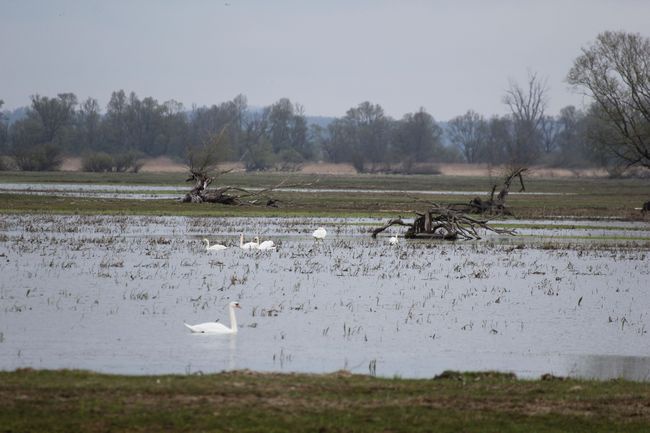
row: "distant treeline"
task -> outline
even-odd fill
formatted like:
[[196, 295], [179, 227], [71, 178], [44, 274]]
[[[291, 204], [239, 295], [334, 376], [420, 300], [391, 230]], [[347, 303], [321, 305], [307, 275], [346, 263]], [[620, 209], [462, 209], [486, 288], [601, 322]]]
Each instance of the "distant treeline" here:
[[73, 93], [61, 93], [55, 97], [31, 96], [31, 106], [22, 110], [25, 115], [10, 123], [8, 113], [0, 114], [0, 150], [4, 167], [25, 170], [56, 170], [60, 165], [64, 155], [83, 156], [85, 170], [137, 170], [139, 157], [165, 155], [186, 161], [192, 149], [218, 144], [218, 161], [242, 161], [248, 170], [292, 169], [307, 161], [324, 161], [353, 164], [359, 171], [417, 172], [431, 169], [438, 162], [458, 162], [504, 164], [544, 164], [573, 167], [606, 163], [608, 158], [589, 134], [598, 118], [591, 111], [583, 112], [571, 106], [562, 109], [557, 116], [545, 115], [543, 106], [533, 107], [543, 99], [545, 89], [533, 74], [525, 91], [513, 83], [505, 99], [512, 111], [510, 115], [486, 118], [470, 110], [441, 125], [422, 108], [399, 119], [388, 117], [380, 105], [366, 102], [351, 108], [342, 117], [310, 123], [302, 106], [284, 98], [267, 107], [250, 109], [243, 94], [217, 105], [197, 107], [187, 110], [180, 103], [173, 100], [162, 103], [151, 97], [140, 98], [133, 92], [128, 95], [122, 90], [113, 92], [104, 112], [93, 97], [80, 102]]

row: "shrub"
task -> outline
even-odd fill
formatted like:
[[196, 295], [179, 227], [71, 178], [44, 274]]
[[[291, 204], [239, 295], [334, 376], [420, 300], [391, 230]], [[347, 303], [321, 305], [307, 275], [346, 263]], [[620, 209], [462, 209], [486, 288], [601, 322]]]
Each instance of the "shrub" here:
[[24, 148], [14, 149], [14, 159], [17, 166], [20, 170], [27, 171], [48, 171], [57, 170], [61, 165], [63, 161], [62, 151], [60, 147], [54, 144], [47, 143]]
[[262, 171], [273, 167], [275, 160], [271, 144], [268, 140], [261, 138], [258, 142], [249, 147], [245, 159], [245, 166], [247, 171]]
[[278, 155], [278, 158], [280, 162], [279, 167], [281, 171], [296, 171], [300, 169], [301, 165], [304, 160], [303, 156], [293, 148], [283, 149]]
[[115, 171], [120, 172], [125, 172], [130, 170], [137, 173], [144, 163], [140, 160], [141, 154], [135, 151], [127, 151], [114, 155], [113, 160]]
[[82, 170], [88, 172], [105, 172], [112, 171], [114, 163], [113, 158], [108, 154], [104, 152], [96, 152], [87, 154], [82, 157]]

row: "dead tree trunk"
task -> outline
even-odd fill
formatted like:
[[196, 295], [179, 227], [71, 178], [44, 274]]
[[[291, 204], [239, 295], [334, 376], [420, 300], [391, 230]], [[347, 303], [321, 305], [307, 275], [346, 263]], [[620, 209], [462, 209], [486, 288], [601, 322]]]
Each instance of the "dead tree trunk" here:
[[643, 214], [650, 212], [650, 201], [648, 201], [644, 203], [642, 207], [642, 213], [645, 213]]
[[227, 205], [256, 205], [263, 204], [270, 207], [277, 207], [281, 201], [279, 199], [270, 197], [268, 193], [280, 188], [303, 188], [311, 186], [318, 182], [318, 178], [312, 182], [291, 184], [287, 184], [286, 178], [274, 186], [256, 191], [250, 191], [246, 189], [232, 186], [225, 186], [218, 188], [207, 189], [208, 187], [217, 177], [232, 171], [230, 170], [220, 172], [213, 177], [207, 175], [207, 173], [202, 171], [190, 170], [190, 176], [187, 181], [194, 181], [194, 187], [184, 196], [179, 201], [186, 203], [215, 203]]
[[[203, 172], [191, 171], [191, 175], [186, 181], [194, 181], [195, 183], [194, 187], [181, 199], [181, 202], [201, 203], [206, 202], [213, 203], [217, 203], [229, 205], [236, 205], [241, 204], [239, 197], [226, 193], [233, 188], [230, 187], [220, 188], [209, 190], [208, 186], [213, 182], [214, 178], [209, 176]], [[224, 174], [227, 172], [223, 172], [219, 174]]]
[[520, 167], [511, 170], [505, 179], [502, 187], [496, 197], [495, 196], [497, 185], [493, 185], [489, 198], [485, 200], [480, 198], [478, 196], [471, 200], [469, 204], [465, 210], [469, 213], [498, 215], [512, 215], [512, 213], [506, 206], [506, 199], [509, 193], [512, 181], [516, 178], [519, 178], [521, 186], [520, 192], [525, 191], [525, 187], [523, 179], [523, 173], [528, 169], [524, 167]]
[[434, 203], [428, 210], [423, 213], [416, 212], [416, 216], [413, 223], [404, 222], [401, 218], [391, 219], [383, 226], [373, 230], [372, 235], [373, 238], [388, 228], [394, 225], [400, 225], [408, 227], [407, 231], [404, 235], [405, 238], [429, 238], [449, 240], [464, 239], [462, 240], [481, 239], [478, 230], [482, 229], [500, 234], [514, 235], [515, 231], [506, 229], [500, 229], [489, 226], [487, 221], [475, 219], [462, 213], [457, 210], [450, 207], [445, 207]]

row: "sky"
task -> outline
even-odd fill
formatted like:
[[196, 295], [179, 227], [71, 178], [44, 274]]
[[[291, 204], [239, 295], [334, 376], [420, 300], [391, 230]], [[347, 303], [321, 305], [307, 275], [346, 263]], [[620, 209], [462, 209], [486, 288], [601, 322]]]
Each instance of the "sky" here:
[[548, 114], [557, 114], [562, 107], [572, 104], [580, 107], [589, 102], [564, 81], [574, 59], [604, 30], [621, 30], [650, 36], [650, 0], [432, 0], [428, 1], [334, 0], [320, 1], [256, 0], [129, 0], [0, 0], [0, 99], [5, 100], [4, 110], [29, 105], [31, 95], [55, 96], [61, 92], [74, 92], [80, 100], [93, 96], [104, 108], [112, 92], [120, 89], [163, 102], [174, 98], [187, 108], [224, 102], [240, 94], [246, 95], [250, 106], [264, 107], [284, 97], [304, 106], [306, 115], [343, 116], [347, 110], [366, 100], [381, 105], [387, 114], [397, 119], [422, 107], [438, 120], [446, 120], [472, 109], [486, 116], [508, 113], [502, 98], [511, 80], [523, 85], [531, 72], [547, 81]]

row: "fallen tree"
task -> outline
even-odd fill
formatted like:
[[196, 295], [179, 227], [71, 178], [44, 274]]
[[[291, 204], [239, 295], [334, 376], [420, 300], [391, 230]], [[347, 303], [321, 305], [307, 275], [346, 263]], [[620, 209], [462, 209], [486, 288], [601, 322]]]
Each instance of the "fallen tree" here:
[[512, 215], [512, 213], [506, 205], [506, 200], [509, 193], [513, 180], [518, 178], [521, 186], [519, 192], [525, 191], [525, 187], [523, 179], [523, 174], [527, 171], [527, 167], [516, 167], [509, 170], [505, 177], [503, 184], [496, 197], [497, 184], [493, 185], [490, 195], [487, 199], [483, 199], [477, 196], [467, 204], [457, 204], [453, 207], [458, 211], [466, 213], [496, 215]]
[[232, 171], [232, 169], [215, 172], [218, 161], [223, 152], [226, 128], [220, 134], [211, 136], [203, 146], [188, 149], [188, 163], [190, 176], [185, 181], [194, 183], [194, 187], [179, 200], [185, 203], [216, 203], [226, 205], [262, 205], [274, 207], [278, 207], [280, 200], [269, 195], [269, 193], [280, 188], [303, 188], [313, 185], [318, 179], [311, 182], [292, 184], [288, 184], [286, 178], [273, 186], [255, 191], [239, 187], [225, 185], [214, 188], [208, 188], [220, 177]]
[[424, 212], [415, 212], [416, 216], [412, 223], [404, 221], [401, 217], [389, 220], [385, 225], [372, 231], [372, 236], [374, 239], [377, 235], [393, 225], [399, 225], [409, 227], [404, 235], [405, 238], [423, 238], [453, 240], [463, 240], [482, 239], [478, 230], [484, 230], [500, 234], [516, 235], [514, 230], [494, 228], [489, 225], [487, 221], [474, 218], [454, 208], [453, 205], [445, 206], [431, 202], [431, 206]]
[[216, 188], [209, 189], [208, 186], [220, 176], [233, 170], [222, 171], [213, 176], [208, 175], [208, 173], [190, 169], [190, 177], [185, 181], [194, 182], [194, 186], [181, 200], [181, 202], [202, 203], [217, 203], [227, 205], [263, 205], [277, 208], [281, 200], [271, 197], [268, 193], [281, 188], [304, 188], [312, 185], [318, 181], [318, 179], [312, 182], [292, 184], [288, 184], [286, 179], [271, 187], [253, 191], [239, 187], [229, 186], [223, 186]]

